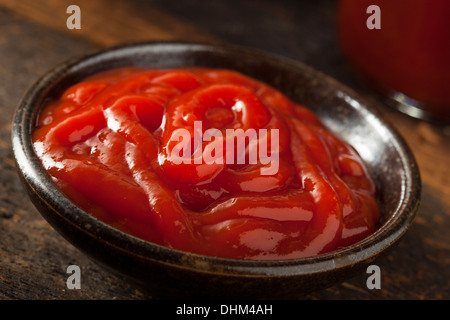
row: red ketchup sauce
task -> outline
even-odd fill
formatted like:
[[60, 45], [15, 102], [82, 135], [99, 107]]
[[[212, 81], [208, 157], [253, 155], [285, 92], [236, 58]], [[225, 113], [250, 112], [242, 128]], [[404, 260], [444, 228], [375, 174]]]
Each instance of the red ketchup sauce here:
[[[121, 68], [92, 76], [69, 88], [60, 96], [46, 103], [39, 115], [33, 137], [35, 151], [55, 183], [73, 202], [97, 218], [121, 230], [143, 239], [165, 246], [189, 252], [235, 259], [272, 260], [300, 258], [329, 252], [362, 240], [376, 230], [380, 217], [380, 211], [376, 198], [376, 188], [360, 158], [353, 148], [325, 129], [310, 110], [291, 101], [280, 92], [261, 82], [234, 71], [199, 68], [156, 70], [137, 68]], [[223, 135], [223, 141], [205, 140], [186, 157], [192, 160], [208, 151], [213, 141], [226, 144], [228, 130], [266, 129], [267, 134], [258, 136], [259, 142], [266, 138], [267, 152], [276, 162], [276, 170], [268, 174], [261, 174], [269, 165], [263, 161], [249, 162], [250, 142], [245, 145], [246, 161], [204, 163], [206, 161], [176, 162], [173, 151], [180, 140], [174, 140], [174, 134], [182, 129], [195, 135], [195, 123], [200, 123], [202, 132], [212, 128]], [[232, 150], [227, 147], [222, 159]], [[272, 139], [273, 132], [277, 133], [278, 140]], [[234, 139], [230, 146], [236, 146]]]
[[[450, 0], [415, 0], [413, 5], [404, 1], [380, 0], [339, 0], [338, 5], [338, 27], [339, 41], [343, 52], [353, 67], [364, 80], [374, 88], [383, 93], [399, 92], [422, 103], [421, 108], [441, 121], [450, 121], [450, 16]], [[366, 22], [370, 15], [365, 12], [370, 5], [377, 5], [380, 9], [380, 29], [370, 29], [366, 28]]]

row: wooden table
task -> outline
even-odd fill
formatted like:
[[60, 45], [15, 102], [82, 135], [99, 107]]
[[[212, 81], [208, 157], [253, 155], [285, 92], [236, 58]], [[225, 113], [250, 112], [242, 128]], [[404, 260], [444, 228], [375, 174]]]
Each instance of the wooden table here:
[[[58, 63], [68, 58], [110, 45], [139, 40], [180, 40], [234, 43], [266, 50], [302, 61], [334, 77], [358, 91], [369, 99], [376, 99], [371, 92], [362, 87], [352, 74], [340, 53], [335, 34], [335, 4], [334, 0], [298, 1], [217, 1], [179, 0], [175, 2], [162, 1], [122, 1], [0, 0], [0, 250], [0, 299], [152, 299], [145, 291], [103, 270], [67, 242], [48, 225], [29, 201], [18, 179], [11, 149], [10, 135], [11, 121], [16, 105], [27, 88], [41, 75]], [[382, 285], [380, 290], [369, 290], [366, 286], [367, 274], [362, 274], [350, 280], [301, 298], [308, 299], [450, 299], [450, 127], [439, 126], [412, 119], [381, 105], [382, 112], [404, 136], [416, 156], [423, 179], [422, 203], [413, 226], [390, 254], [376, 261], [380, 268]], [[80, 266], [82, 274], [82, 290], [68, 290], [66, 268], [73, 263]], [[81, 30], [69, 30], [66, 26], [67, 17], [66, 8], [71, 4], [77, 4], [81, 9]]]

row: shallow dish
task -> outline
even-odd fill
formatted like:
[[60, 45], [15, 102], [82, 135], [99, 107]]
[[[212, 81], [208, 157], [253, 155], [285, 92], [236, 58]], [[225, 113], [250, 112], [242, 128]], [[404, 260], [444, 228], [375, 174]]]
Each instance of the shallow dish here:
[[[377, 257], [395, 244], [404, 234], [412, 222], [420, 202], [421, 183], [418, 168], [412, 153], [401, 137], [378, 113], [374, 107], [351, 90], [333, 79], [301, 63], [281, 57], [258, 51], [235, 46], [186, 43], [155, 43], [142, 43], [118, 46], [68, 61], [56, 67], [35, 83], [25, 95], [17, 108], [12, 131], [13, 146], [19, 174], [32, 201], [44, 218], [71, 243], [96, 261], [114, 272], [125, 275], [143, 286], [155, 296], [177, 298], [242, 298], [291, 299], [337, 283], [363, 272]], [[376, 232], [364, 240], [343, 249], [326, 254], [308, 258], [274, 261], [247, 261], [210, 257], [175, 250], [147, 242], [120, 231], [98, 220], [75, 205], [56, 188], [43, 168], [32, 147], [31, 133], [38, 113], [45, 100], [87, 76], [108, 69], [128, 66], [142, 66], [156, 68], [196, 66], [233, 69], [267, 83], [286, 94], [289, 98], [310, 108], [316, 113], [330, 131], [349, 143], [359, 152], [379, 189], [379, 201], [383, 212], [382, 225]]]

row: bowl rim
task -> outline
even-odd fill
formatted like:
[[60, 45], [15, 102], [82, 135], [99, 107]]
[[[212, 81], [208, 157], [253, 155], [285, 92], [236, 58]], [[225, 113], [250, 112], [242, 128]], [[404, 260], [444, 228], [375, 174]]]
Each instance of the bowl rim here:
[[[18, 171], [28, 185], [42, 201], [52, 208], [55, 214], [83, 232], [98, 238], [100, 233], [101, 240], [106, 242], [127, 254], [181, 268], [185, 268], [205, 273], [221, 273], [248, 276], [283, 276], [312, 274], [372, 261], [382, 252], [400, 239], [410, 226], [416, 214], [420, 202], [421, 188], [421, 180], [419, 170], [414, 155], [405, 141], [393, 126], [384, 119], [372, 102], [367, 101], [354, 91], [338, 81], [303, 63], [286, 57], [252, 48], [228, 44], [205, 43], [182, 41], [148, 41], [127, 43], [105, 48], [69, 59], [57, 65], [42, 76], [28, 89], [20, 101], [13, 118], [12, 131], [12, 145]], [[372, 120], [378, 125], [384, 127], [389, 134], [402, 163], [403, 171], [401, 202], [386, 221], [371, 235], [352, 245], [332, 252], [304, 258], [279, 260], [243, 260], [201, 255], [174, 249], [146, 241], [121, 231], [99, 220], [75, 205], [56, 188], [43, 168], [33, 149], [31, 142], [31, 134], [35, 115], [47, 93], [53, 88], [58, 81], [76, 71], [115, 57], [131, 55], [143, 48], [155, 52], [159, 50], [186, 50], [197, 52], [204, 50], [230, 54], [249, 55], [256, 58], [278, 63], [314, 73], [360, 103], [359, 107], [372, 114]], [[50, 195], [54, 195], [60, 201], [48, 201]]]

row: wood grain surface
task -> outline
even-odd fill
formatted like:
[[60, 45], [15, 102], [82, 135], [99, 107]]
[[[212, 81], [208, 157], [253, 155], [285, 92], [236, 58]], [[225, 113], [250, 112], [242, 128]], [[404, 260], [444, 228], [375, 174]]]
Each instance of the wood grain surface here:
[[[0, 0], [0, 299], [68, 299], [95, 299], [99, 300], [122, 299], [152, 299], [151, 294], [109, 273], [90, 260], [66, 241], [49, 226], [29, 201], [17, 176], [11, 148], [11, 121], [16, 107], [27, 88], [49, 69], [68, 58], [107, 46], [127, 42], [145, 40], [175, 40], [226, 42], [262, 49], [302, 61], [332, 76], [356, 90], [369, 99], [378, 99], [353, 76], [340, 52], [336, 38], [335, 19], [335, 0], [307, 1], [214, 1], [184, 0], [172, 1], [154, 0], [114, 1]], [[380, 111], [398, 130], [412, 149], [420, 168], [423, 184], [422, 202], [414, 224], [397, 246], [386, 256], [376, 261], [382, 272], [382, 286], [380, 290], [369, 290], [366, 285], [367, 274], [362, 274], [342, 283], [297, 299], [450, 299], [450, 127], [437, 125], [413, 119], [388, 108], [380, 103]], [[66, 286], [66, 267], [72, 264], [80, 266], [82, 274], [82, 290], [69, 290]], [[66, 26], [68, 4], [79, 4], [82, 14], [82, 30], [68, 30]]]

